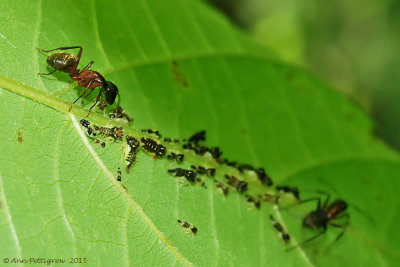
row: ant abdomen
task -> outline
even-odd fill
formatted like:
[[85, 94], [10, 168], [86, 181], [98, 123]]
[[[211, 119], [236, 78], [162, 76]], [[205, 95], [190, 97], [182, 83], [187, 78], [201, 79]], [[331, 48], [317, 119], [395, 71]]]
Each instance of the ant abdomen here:
[[57, 70], [69, 73], [70, 69], [74, 67], [76, 64], [76, 57], [70, 54], [64, 53], [57, 53], [50, 55], [47, 59], [47, 64], [53, 68]]

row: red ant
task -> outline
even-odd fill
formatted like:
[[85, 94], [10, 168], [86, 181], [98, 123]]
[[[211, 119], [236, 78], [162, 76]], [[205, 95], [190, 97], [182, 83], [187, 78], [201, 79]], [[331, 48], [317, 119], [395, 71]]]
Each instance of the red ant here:
[[67, 50], [80, 48], [77, 57], [73, 55], [61, 52], [50, 55], [47, 59], [47, 64], [55, 69], [49, 73], [38, 73], [38, 75], [50, 75], [58, 70], [68, 73], [72, 80], [77, 82], [78, 86], [86, 87], [84, 90], [79, 96], [71, 105], [68, 111], [72, 110], [72, 107], [85, 93], [89, 89], [90, 89], [89, 93], [82, 99], [82, 104], [88, 95], [90, 95], [96, 87], [100, 87], [99, 93], [95, 99], [95, 103], [90, 108], [87, 116], [89, 116], [91, 110], [104, 95], [105, 100], [102, 100], [99, 106], [103, 108], [107, 105], [113, 104], [117, 95], [119, 95], [117, 86], [111, 82], [106, 80], [100, 73], [89, 69], [94, 62], [92, 60], [81, 72], [78, 68], [83, 48], [80, 46], [73, 46], [69, 47], [61, 47], [47, 51], [39, 48], [36, 49], [46, 53], [58, 50]]
[[[287, 249], [288, 250], [295, 248], [311, 241], [322, 235], [326, 232], [328, 224], [329, 225], [336, 227], [342, 228], [343, 230], [336, 238], [335, 242], [339, 240], [343, 235], [348, 225], [349, 214], [345, 212], [347, 208], [347, 203], [340, 199], [338, 199], [329, 204], [330, 195], [325, 192], [319, 191], [319, 192], [327, 195], [326, 200], [321, 207], [321, 198], [317, 197], [304, 200], [299, 203], [303, 203], [316, 200], [317, 200], [317, 208], [306, 215], [303, 221], [303, 226], [306, 227], [315, 229], [318, 228], [323, 228], [321, 232], [308, 239], [304, 241], [298, 245]], [[344, 224], [338, 224], [331, 221], [338, 219], [344, 217], [348, 219]]]

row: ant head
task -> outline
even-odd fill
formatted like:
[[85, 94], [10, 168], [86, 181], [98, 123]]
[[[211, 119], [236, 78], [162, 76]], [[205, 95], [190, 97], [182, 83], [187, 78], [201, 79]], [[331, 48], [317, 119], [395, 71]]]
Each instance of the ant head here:
[[107, 104], [111, 105], [113, 104], [118, 93], [118, 89], [116, 85], [111, 82], [107, 81], [106, 80], [103, 84], [103, 86], [102, 90]]
[[320, 209], [319, 209], [309, 213], [303, 220], [303, 225], [304, 227], [313, 228], [317, 228], [323, 226], [325, 226], [329, 220], [324, 210]]

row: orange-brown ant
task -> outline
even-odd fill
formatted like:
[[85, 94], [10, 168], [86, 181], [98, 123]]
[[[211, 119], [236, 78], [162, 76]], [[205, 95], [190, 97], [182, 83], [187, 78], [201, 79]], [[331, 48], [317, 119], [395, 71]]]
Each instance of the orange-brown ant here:
[[[303, 203], [317, 200], [317, 208], [306, 215], [302, 222], [304, 227], [316, 229], [317, 228], [322, 228], [322, 231], [308, 239], [304, 241], [298, 245], [287, 249], [288, 250], [295, 248], [311, 241], [315, 239], [325, 233], [328, 225], [335, 227], [342, 228], [343, 230], [336, 238], [335, 242], [339, 240], [343, 235], [348, 225], [349, 214], [345, 212], [347, 208], [347, 203], [341, 199], [337, 199], [330, 204], [329, 205], [330, 196], [329, 194], [321, 191], [317, 192], [325, 194], [328, 196], [321, 207], [321, 198], [319, 197], [312, 198], [301, 201], [300, 203]], [[348, 220], [343, 224], [334, 223], [333, 220], [340, 218], [345, 218]]]
[[73, 55], [61, 52], [50, 55], [47, 59], [47, 64], [55, 69], [49, 73], [38, 73], [38, 75], [49, 75], [58, 70], [64, 72], [68, 73], [72, 80], [77, 82], [77, 85], [85, 88], [76, 100], [71, 105], [68, 111], [72, 110], [72, 107], [86, 92], [89, 88], [89, 93], [83, 97], [82, 102], [92, 93], [95, 88], [100, 87], [99, 93], [95, 99], [95, 103], [90, 108], [87, 116], [89, 116], [90, 112], [100, 99], [102, 99], [101, 104], [102, 107], [113, 104], [118, 93], [119, 95], [117, 86], [111, 82], [106, 80], [100, 73], [89, 69], [94, 62], [92, 60], [81, 72], [78, 68], [83, 48], [80, 46], [72, 46], [68, 47], [61, 47], [49, 50], [45, 50], [38, 48], [36, 49], [46, 53], [58, 50], [80, 49], [76, 57]]

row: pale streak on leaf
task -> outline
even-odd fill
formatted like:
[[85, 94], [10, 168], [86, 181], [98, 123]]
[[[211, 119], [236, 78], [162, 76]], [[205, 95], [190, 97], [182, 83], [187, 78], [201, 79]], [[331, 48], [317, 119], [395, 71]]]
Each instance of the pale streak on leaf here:
[[76, 130], [89, 152], [111, 182], [126, 200], [129, 204], [157, 236], [162, 243], [183, 263], [187, 266], [193, 266], [193, 264], [184, 257], [167, 239], [162, 233], [154, 224], [149, 217], [145, 214], [143, 210], [131, 197], [125, 190], [117, 181], [115, 177], [100, 158], [91, 145], [90, 145], [85, 133], [81, 128], [79, 123], [76, 119], [74, 115], [70, 113], [69, 116]]
[[22, 258], [21, 245], [20, 247], [19, 239], [14, 226], [12, 218], [7, 201], [6, 199], [4, 185], [2, 179], [2, 175], [0, 172], [0, 187], [2, 192], [1, 196], [4, 207], [4, 209], [8, 219], [11, 232], [12, 235], [15, 242], [18, 255], [17, 256], [21, 258]]
[[[286, 230], [287, 228], [287, 227], [284, 222], [281, 216], [278, 205], [274, 205], [275, 214], [278, 220], [282, 225]], [[310, 266], [314, 266], [314, 265], [310, 260], [308, 256], [306, 254], [304, 250], [300, 247], [297, 249], [296, 249], [304, 259], [307, 263]], [[291, 235], [291, 238], [297, 246], [298, 243]]]
[[[66, 216], [66, 213], [64, 205], [64, 201], [60, 185], [59, 164], [55, 164], [55, 175], [57, 183], [56, 184], [56, 189], [60, 199], [59, 200], [59, 204], [61, 211], [63, 215], [63, 219], [69, 232], [70, 232], [73, 242], [73, 250], [75, 254], [70, 256], [78, 256], [79, 254], [76, 244], [76, 237], [74, 232]], [[60, 162], [60, 142], [61, 142], [64, 131], [69, 124], [70, 123], [66, 123], [60, 132], [58, 136], [56, 148], [56, 162]]]

